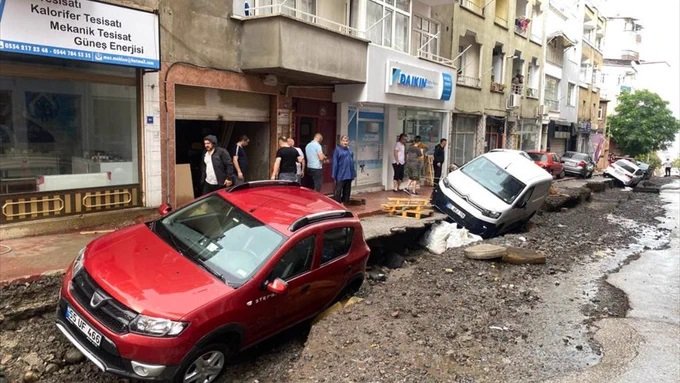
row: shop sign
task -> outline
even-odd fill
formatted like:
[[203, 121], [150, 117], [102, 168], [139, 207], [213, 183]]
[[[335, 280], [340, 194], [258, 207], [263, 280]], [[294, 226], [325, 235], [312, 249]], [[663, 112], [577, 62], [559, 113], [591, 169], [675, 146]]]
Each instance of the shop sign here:
[[409, 96], [449, 101], [451, 97], [453, 89], [453, 78], [451, 74], [446, 72], [438, 72], [397, 62], [389, 61], [387, 68], [387, 80], [386, 93], [391, 93]]
[[84, 61], [154, 69], [160, 69], [159, 49], [159, 20], [157, 14], [89, 0], [0, 0], [0, 51]]

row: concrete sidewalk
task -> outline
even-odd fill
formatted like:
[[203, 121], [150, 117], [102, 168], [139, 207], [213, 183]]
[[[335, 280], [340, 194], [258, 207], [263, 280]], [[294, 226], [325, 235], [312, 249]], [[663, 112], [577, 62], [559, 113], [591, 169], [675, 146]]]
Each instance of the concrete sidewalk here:
[[[117, 227], [113, 222], [110, 226], [99, 226], [93, 230], [72, 231], [63, 233], [10, 239], [0, 241], [0, 285], [5, 285], [11, 282], [19, 280], [31, 281], [39, 278], [43, 275], [62, 272], [73, 260], [81, 249], [91, 241], [103, 235]], [[419, 220], [412, 218], [390, 217], [382, 215], [381, 204], [386, 203], [388, 197], [409, 197], [404, 193], [396, 193], [392, 191], [353, 194], [353, 199], [364, 203], [347, 207], [361, 218], [365, 229], [365, 237], [368, 239], [385, 235], [389, 235], [394, 228], [413, 227], [420, 227], [445, 217], [440, 214], [435, 214], [432, 218]], [[418, 197], [429, 198], [431, 191], [430, 187], [422, 187]]]

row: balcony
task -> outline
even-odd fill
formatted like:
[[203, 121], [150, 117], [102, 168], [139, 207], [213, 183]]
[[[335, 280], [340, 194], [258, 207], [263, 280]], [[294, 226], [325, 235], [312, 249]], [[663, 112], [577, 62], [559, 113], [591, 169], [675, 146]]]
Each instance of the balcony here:
[[335, 84], [364, 83], [366, 79], [368, 41], [354, 36], [363, 36], [362, 32], [345, 25], [281, 5], [271, 7], [271, 13], [263, 14], [252, 8], [250, 15], [233, 17], [242, 20], [241, 69], [248, 73], [273, 74], [292, 82], [308, 84]]
[[481, 79], [477, 77], [467, 76], [463, 75], [459, 75], [457, 78], [457, 84], [459, 85], [476, 88], [481, 88]]
[[490, 91], [493, 92], [500, 93], [504, 93], [505, 87], [505, 85], [500, 83], [492, 82], [491, 81], [490, 87]]
[[526, 96], [530, 98], [538, 99], [539, 97], [539, 92], [538, 88], [534, 88], [528, 87], [526, 89]]
[[621, 59], [624, 60], [635, 61], [639, 60], [639, 52], [638, 52], [634, 50], [627, 50], [627, 49], [621, 51]]
[[546, 107], [549, 111], [554, 112], [559, 112], [560, 110], [559, 100], [546, 97], [545, 102]]

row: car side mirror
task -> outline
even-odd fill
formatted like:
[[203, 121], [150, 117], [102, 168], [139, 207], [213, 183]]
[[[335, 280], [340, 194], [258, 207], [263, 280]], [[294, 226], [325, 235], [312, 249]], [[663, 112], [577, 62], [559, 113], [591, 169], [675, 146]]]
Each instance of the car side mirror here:
[[287, 283], [281, 279], [277, 278], [270, 282], [267, 282], [265, 286], [266, 290], [270, 292], [275, 294], [280, 295], [284, 294], [287, 290]]
[[171, 205], [167, 203], [164, 203], [160, 205], [158, 209], [159, 214], [162, 216], [166, 215], [172, 211], [173, 209]]
[[516, 206], [516, 208], [522, 209], [526, 207], [527, 205], [527, 201], [525, 201], [527, 200], [523, 201]]

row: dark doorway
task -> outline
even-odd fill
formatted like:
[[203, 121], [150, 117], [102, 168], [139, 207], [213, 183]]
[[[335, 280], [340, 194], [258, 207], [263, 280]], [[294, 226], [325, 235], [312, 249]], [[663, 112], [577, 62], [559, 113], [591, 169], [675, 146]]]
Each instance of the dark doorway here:
[[[217, 136], [219, 146], [227, 149], [233, 157], [234, 147], [241, 135], [247, 135], [251, 141], [246, 148], [249, 164], [248, 180], [257, 180], [268, 179], [269, 167], [269, 147], [270, 141], [269, 124], [260, 122], [216, 121], [190, 120], [176, 120], [175, 126], [176, 166], [176, 174], [180, 175], [182, 165], [189, 165], [192, 189], [191, 198], [199, 197], [200, 193], [200, 170], [203, 152], [203, 138], [210, 134]], [[176, 177], [176, 191], [182, 187], [178, 182], [188, 182], [180, 180]], [[177, 205], [182, 204], [178, 196]]]
[[[313, 138], [316, 133], [321, 133], [323, 137], [322, 146], [323, 152], [331, 160], [336, 143], [336, 104], [322, 101], [302, 99], [295, 99], [294, 104], [296, 112], [296, 130], [295, 139], [298, 146], [304, 150], [306, 146]], [[332, 176], [332, 162], [323, 163], [324, 177], [321, 193], [333, 193], [334, 187]], [[311, 186], [311, 179], [305, 178], [302, 183], [306, 186]]]

